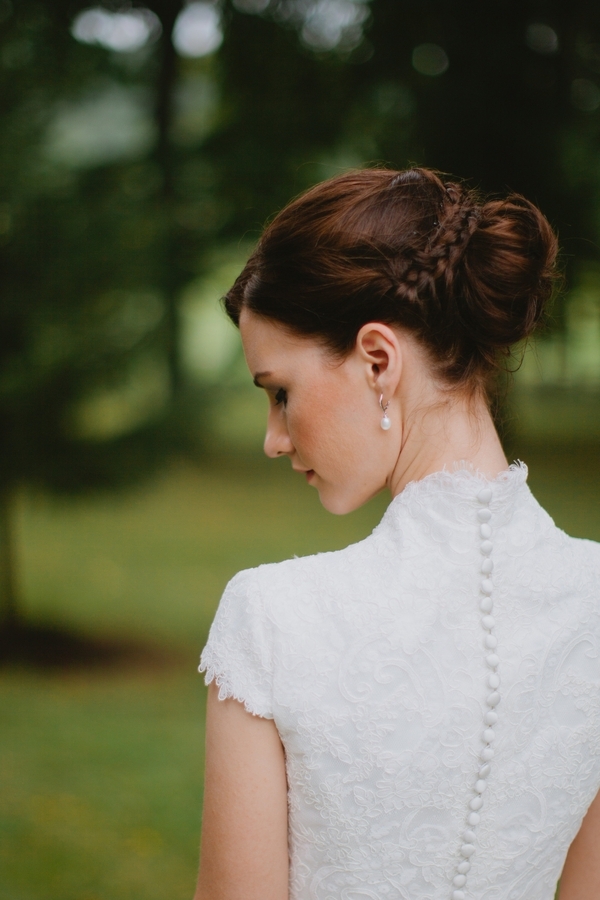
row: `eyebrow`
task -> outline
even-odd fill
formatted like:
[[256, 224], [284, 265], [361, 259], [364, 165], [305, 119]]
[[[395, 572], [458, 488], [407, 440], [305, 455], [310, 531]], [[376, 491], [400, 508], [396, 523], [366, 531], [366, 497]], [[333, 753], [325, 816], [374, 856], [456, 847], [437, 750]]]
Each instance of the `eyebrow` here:
[[253, 378], [253, 382], [256, 387], [263, 388], [264, 386], [260, 383], [259, 379], [270, 376], [272, 373], [268, 371], [260, 372], [255, 374]]

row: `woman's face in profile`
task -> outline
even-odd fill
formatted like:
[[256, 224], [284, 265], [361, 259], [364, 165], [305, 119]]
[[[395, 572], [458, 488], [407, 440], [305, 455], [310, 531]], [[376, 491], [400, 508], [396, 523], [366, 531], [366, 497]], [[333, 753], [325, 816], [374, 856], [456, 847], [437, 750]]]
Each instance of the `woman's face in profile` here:
[[240, 319], [240, 330], [248, 368], [255, 383], [267, 393], [269, 404], [264, 450], [269, 457], [289, 456], [293, 469], [301, 474], [318, 490], [323, 506], [332, 513], [343, 514], [356, 509], [385, 487], [387, 478], [397, 456], [393, 451], [395, 443], [393, 431], [384, 432], [380, 427], [381, 411], [378, 404], [379, 396], [369, 380], [370, 368], [359, 352], [353, 351], [341, 361], [315, 340], [291, 333], [278, 323], [243, 309]]

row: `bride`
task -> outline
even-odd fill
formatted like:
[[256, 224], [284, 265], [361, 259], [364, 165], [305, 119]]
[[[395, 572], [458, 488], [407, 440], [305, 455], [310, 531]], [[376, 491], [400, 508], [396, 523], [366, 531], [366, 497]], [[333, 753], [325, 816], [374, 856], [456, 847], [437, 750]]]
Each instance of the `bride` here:
[[286, 455], [332, 513], [347, 514], [387, 487], [394, 499], [371, 537], [345, 549], [242, 571], [227, 585], [200, 662], [209, 687], [202, 857], [196, 900], [550, 900], [561, 876], [560, 900], [593, 900], [600, 896], [600, 678], [600, 546], [562, 533], [529, 492], [524, 464], [508, 464], [488, 410], [489, 384], [510, 347], [532, 333], [552, 290], [557, 239], [539, 210], [519, 195], [483, 203], [474, 193], [425, 169], [365, 170], [331, 179], [295, 200], [272, 221], [225, 301], [229, 316], [239, 325], [250, 374], [270, 399], [265, 451], [271, 457]]

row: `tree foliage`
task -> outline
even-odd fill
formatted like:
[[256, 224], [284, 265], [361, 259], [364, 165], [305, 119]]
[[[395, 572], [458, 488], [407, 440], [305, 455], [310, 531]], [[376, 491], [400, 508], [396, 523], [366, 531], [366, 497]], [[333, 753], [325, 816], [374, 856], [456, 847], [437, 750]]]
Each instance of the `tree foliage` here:
[[[470, 178], [485, 191], [517, 190], [537, 201], [559, 229], [568, 262], [597, 257], [600, 177], [597, 162], [600, 121], [600, 9], [584, 0], [508, 0], [501, 4], [431, 0], [223, 0], [220, 11], [224, 39], [219, 51], [198, 59], [177, 57], [171, 36], [182, 0], [151, 0], [145, 5], [160, 19], [162, 34], [134, 53], [120, 53], [76, 41], [70, 30], [75, 17], [91, 4], [74, 0], [0, 0], [0, 499], [0, 570], [4, 571], [4, 604], [10, 608], [10, 499], [20, 482], [64, 490], [123, 483], [153, 466], [173, 444], [177, 415], [186, 387], [180, 361], [178, 301], [183, 287], [201, 272], [210, 247], [258, 233], [265, 220], [299, 190], [349, 165], [421, 163]], [[154, 386], [135, 414], [124, 404], [116, 420], [91, 424], [90, 408], [101, 409], [103, 392], [132, 393], [143, 380]], [[85, 130], [92, 109], [102, 109], [119, 145], [106, 149]], [[68, 123], [83, 142], [77, 154], [64, 143]], [[99, 4], [113, 13], [120, 3]]]

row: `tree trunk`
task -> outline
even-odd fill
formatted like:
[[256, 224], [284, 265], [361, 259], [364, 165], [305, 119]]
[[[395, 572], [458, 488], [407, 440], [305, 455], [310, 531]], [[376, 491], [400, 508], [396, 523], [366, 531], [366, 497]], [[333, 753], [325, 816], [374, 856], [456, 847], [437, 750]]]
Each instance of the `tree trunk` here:
[[0, 490], [0, 627], [7, 627], [14, 626], [18, 619], [15, 561], [14, 532], [13, 528], [14, 492], [9, 485]]
[[171, 38], [174, 23], [183, 5], [182, 0], [173, 0], [165, 4], [155, 4], [155, 8], [161, 19], [163, 30], [160, 65], [157, 78], [155, 116], [157, 132], [156, 158], [162, 174], [162, 192], [161, 201], [166, 222], [166, 233], [164, 237], [163, 275], [162, 279], [166, 311], [165, 323], [167, 359], [172, 393], [176, 395], [181, 384], [181, 372], [179, 346], [179, 315], [177, 306], [180, 284], [177, 262], [174, 207], [174, 162], [171, 141], [171, 131], [173, 112], [173, 96], [177, 75], [177, 57]]

